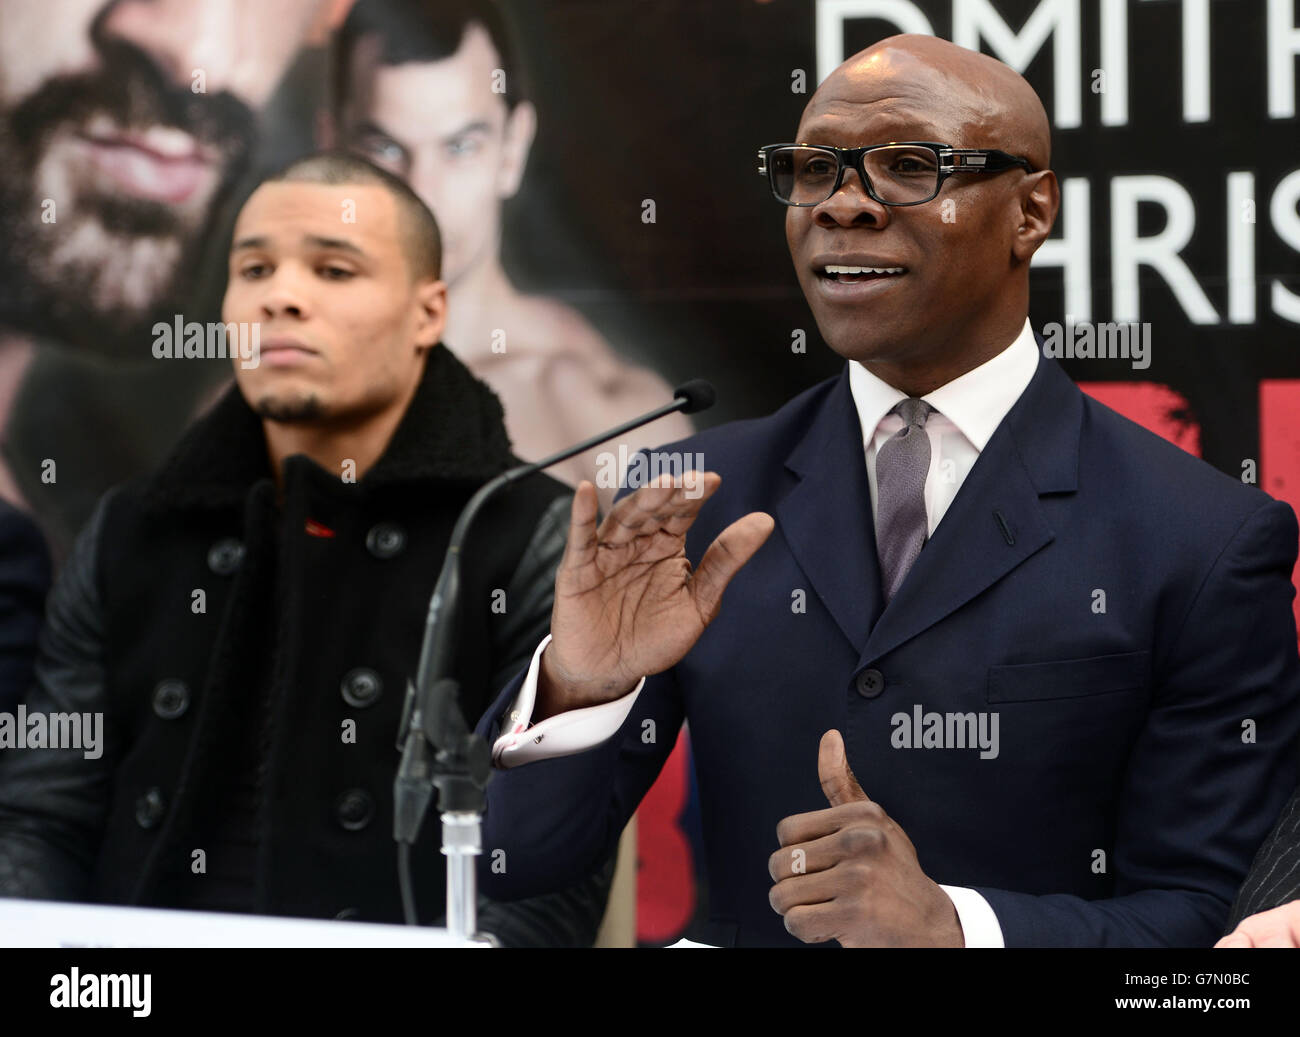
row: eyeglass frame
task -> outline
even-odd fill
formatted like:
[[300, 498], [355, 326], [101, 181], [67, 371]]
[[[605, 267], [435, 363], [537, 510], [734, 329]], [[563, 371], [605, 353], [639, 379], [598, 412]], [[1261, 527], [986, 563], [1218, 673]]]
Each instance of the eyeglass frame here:
[[[883, 144], [851, 148], [841, 148], [830, 145], [799, 143], [772, 144], [761, 147], [758, 152], [758, 172], [767, 179], [773, 196], [784, 205], [791, 207], [815, 207], [831, 199], [842, 188], [845, 170], [851, 166], [857, 173], [869, 197], [880, 204], [892, 207], [904, 207], [928, 203], [938, 196], [947, 178], [958, 172], [1002, 172], [1021, 166], [1028, 174], [1036, 172], [1029, 160], [998, 149], [955, 148], [950, 145], [927, 141], [897, 141]], [[936, 153], [936, 190], [927, 198], [910, 202], [887, 202], [879, 197], [865, 172], [862, 159], [869, 151], [902, 146], [927, 148]], [[822, 201], [798, 203], [784, 199], [777, 192], [768, 163], [768, 156], [777, 149], [797, 147], [812, 148], [834, 153], [838, 163], [835, 184]]]

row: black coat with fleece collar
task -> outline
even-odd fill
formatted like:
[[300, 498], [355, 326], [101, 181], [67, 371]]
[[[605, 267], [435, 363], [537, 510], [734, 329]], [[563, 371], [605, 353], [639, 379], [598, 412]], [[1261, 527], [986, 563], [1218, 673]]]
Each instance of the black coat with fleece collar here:
[[[357, 482], [299, 455], [285, 461], [281, 495], [273, 482], [261, 422], [234, 387], [191, 429], [157, 475], [113, 490], [102, 500], [52, 593], [28, 710], [105, 712], [102, 755], [92, 760], [81, 750], [0, 751], [0, 894], [390, 922], [402, 920], [392, 830], [395, 739], [407, 680], [415, 670], [429, 598], [457, 515], [475, 488], [514, 463], [499, 401], [441, 345], [428, 356], [420, 386], [382, 458]], [[548, 631], [555, 568], [563, 551], [570, 492], [540, 474], [509, 488], [483, 511], [467, 546], [457, 664], [464, 713], [471, 727]], [[613, 862], [582, 884], [535, 900], [480, 906], [480, 926], [510, 944], [590, 944], [605, 905]], [[436, 812], [431, 810], [412, 856], [417, 902], [425, 922], [443, 913], [445, 877]]]

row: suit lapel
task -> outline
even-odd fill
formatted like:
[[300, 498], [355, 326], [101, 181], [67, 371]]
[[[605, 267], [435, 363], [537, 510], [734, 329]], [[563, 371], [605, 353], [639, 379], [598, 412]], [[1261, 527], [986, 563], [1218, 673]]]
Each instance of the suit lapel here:
[[819, 597], [854, 648], [860, 650], [880, 612], [882, 600], [862, 431], [850, 390], [847, 365], [805, 434], [786, 460], [786, 466], [800, 480], [776, 507], [777, 521], [793, 555]]
[[900, 588], [871, 631], [860, 662], [867, 664], [926, 630], [1003, 578], [1054, 538], [1043, 513], [1039, 495], [1050, 492], [1070, 492], [1076, 488], [1078, 440], [1082, 411], [1081, 394], [1056, 363], [1040, 357], [1034, 378], [991, 437]]
[[777, 520], [790, 550], [818, 596], [866, 664], [926, 630], [1003, 578], [1054, 538], [1038, 499], [1044, 494], [1075, 491], [1083, 397], [1058, 364], [1041, 356], [1033, 379], [987, 443], [948, 510], [887, 609], [883, 605], [862, 432], [849, 387], [847, 366], [785, 465], [799, 480], [775, 508]]
[[865, 663], [876, 659], [935, 624], [996, 582], [1054, 538], [1043, 517], [1038, 496], [1007, 437], [995, 433], [977, 460], [952, 503], [873, 629], [862, 654]]

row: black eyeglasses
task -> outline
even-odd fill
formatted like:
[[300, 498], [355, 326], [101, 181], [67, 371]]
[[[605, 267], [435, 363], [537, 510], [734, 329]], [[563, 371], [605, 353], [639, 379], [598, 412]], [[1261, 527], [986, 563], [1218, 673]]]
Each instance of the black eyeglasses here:
[[936, 142], [892, 142], [887, 144], [854, 148], [792, 144], [767, 145], [758, 151], [758, 172], [768, 178], [774, 196], [785, 205], [805, 207], [821, 204], [840, 190], [846, 167], [855, 168], [869, 196], [881, 204], [892, 206], [918, 205], [935, 198], [948, 176], [958, 172], [1000, 172], [1018, 166], [1031, 173], [1035, 171], [1028, 160], [996, 149], [960, 149]]

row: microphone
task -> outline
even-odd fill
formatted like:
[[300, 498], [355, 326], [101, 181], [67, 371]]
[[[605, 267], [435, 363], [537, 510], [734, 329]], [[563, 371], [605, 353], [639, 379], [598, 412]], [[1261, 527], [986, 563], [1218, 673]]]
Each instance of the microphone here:
[[[456, 629], [460, 608], [462, 551], [471, 527], [482, 506], [504, 487], [676, 411], [691, 415], [710, 408], [717, 398], [713, 385], [702, 379], [693, 379], [675, 388], [673, 401], [542, 459], [512, 467], [481, 486], [465, 505], [455, 523], [442, 567], [429, 604], [422, 646], [414, 682], [409, 682], [396, 746], [403, 754], [394, 782], [394, 838], [399, 845], [399, 877], [406, 923], [417, 924], [409, 871], [409, 848], [415, 841], [435, 788], [440, 792], [440, 813], [473, 817], [473, 822], [458, 821], [454, 845], [443, 845], [448, 858], [448, 927], [453, 933], [472, 934], [474, 929], [473, 871], [464, 858], [478, 854], [478, 818], [485, 804], [485, 790], [491, 767], [490, 747], [468, 727], [458, 705], [459, 684], [452, 676], [455, 659]], [[448, 839], [448, 825], [444, 822], [444, 841]], [[436, 758], [430, 759], [430, 749], [436, 749]]]
[[709, 409], [716, 401], [716, 392], [712, 384], [703, 379], [692, 379], [677, 387], [674, 391], [674, 398], [685, 398], [687, 402], [680, 408], [685, 415]]

